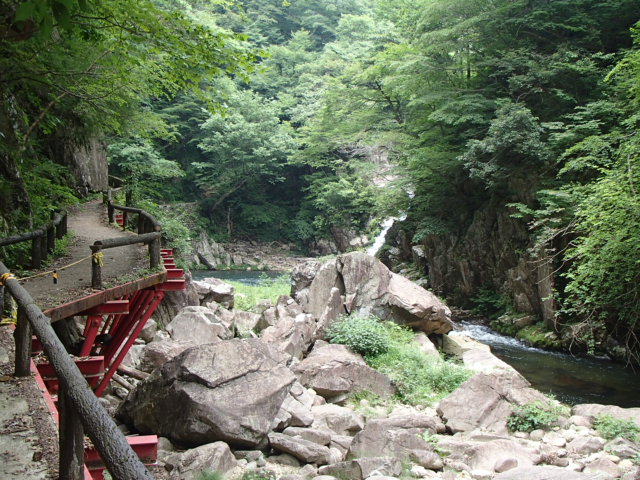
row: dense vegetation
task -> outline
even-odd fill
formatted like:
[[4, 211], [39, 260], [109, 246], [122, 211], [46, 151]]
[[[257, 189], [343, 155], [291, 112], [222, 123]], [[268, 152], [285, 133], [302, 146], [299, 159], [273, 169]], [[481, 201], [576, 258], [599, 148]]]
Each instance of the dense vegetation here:
[[[591, 352], [622, 350], [621, 357], [637, 356], [640, 307], [640, 204], [636, 173], [639, 167], [640, 41], [639, 0], [244, 0], [118, 1], [83, 0], [2, 0], [0, 74], [0, 171], [2, 232], [47, 217], [52, 205], [72, 201], [77, 194], [61, 166], [69, 148], [97, 137], [108, 144], [111, 172], [125, 178], [135, 200], [195, 202], [207, 228], [220, 239], [243, 237], [290, 240], [308, 248], [316, 239], [366, 227], [378, 218], [403, 212], [409, 241], [427, 246], [457, 242], [484, 211], [503, 212], [524, 235], [510, 241], [509, 232], [501, 232], [505, 246], [532, 263], [546, 261], [553, 280], [554, 316], [545, 318], [548, 330], [567, 329]], [[503, 276], [495, 275], [465, 289], [495, 305], [510, 303]], [[460, 287], [444, 283], [440, 292], [449, 296]], [[483, 261], [491, 262], [489, 251], [478, 246]]]

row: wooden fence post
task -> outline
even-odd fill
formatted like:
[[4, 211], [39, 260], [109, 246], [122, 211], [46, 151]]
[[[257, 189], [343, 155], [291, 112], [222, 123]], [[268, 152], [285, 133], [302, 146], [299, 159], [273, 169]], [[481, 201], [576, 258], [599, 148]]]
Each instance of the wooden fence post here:
[[115, 222], [114, 215], [114, 208], [111, 203], [110, 201], [107, 206], [108, 216], [108, 220], [110, 224], [113, 224]]
[[149, 243], [150, 268], [157, 268], [160, 264], [161, 251], [160, 238], [159, 234], [158, 237], [153, 240]]
[[61, 239], [66, 235], [67, 231], [67, 212], [65, 211], [60, 215], [62, 215], [59, 222], [56, 226], [56, 237], [57, 239]]
[[101, 265], [102, 261], [100, 257], [102, 252], [102, 245], [100, 241], [96, 241], [93, 245], [90, 246], [94, 258], [92, 258], [92, 288], [97, 289], [102, 289]]
[[49, 224], [46, 230], [47, 247], [47, 251], [48, 253], [52, 253], [54, 251], [55, 247], [55, 226], [53, 222], [53, 216], [52, 214], [52, 219]]
[[35, 269], [40, 268], [42, 263], [41, 244], [41, 239], [39, 234], [35, 235], [32, 240], [31, 253], [31, 267]]
[[143, 214], [139, 212], [137, 220], [137, 233], [140, 234], [147, 233], [143, 230], [145, 230], [145, 218]]
[[32, 340], [31, 327], [28, 318], [24, 309], [20, 307], [18, 310], [18, 315], [16, 328], [14, 332], [15, 352], [15, 376], [23, 377], [30, 376], [31, 338]]
[[58, 394], [59, 430], [59, 480], [84, 480], [84, 430], [81, 422], [66, 393], [67, 389], [63, 381], [60, 380]]
[[45, 260], [47, 256], [47, 236], [48, 238], [47, 232], [44, 228], [40, 231], [42, 232], [40, 238], [41, 242], [40, 243], [40, 250], [41, 260]]
[[128, 213], [126, 210], [122, 212], [122, 220], [123, 222], [122, 227], [123, 231], [126, 230], [128, 222]]

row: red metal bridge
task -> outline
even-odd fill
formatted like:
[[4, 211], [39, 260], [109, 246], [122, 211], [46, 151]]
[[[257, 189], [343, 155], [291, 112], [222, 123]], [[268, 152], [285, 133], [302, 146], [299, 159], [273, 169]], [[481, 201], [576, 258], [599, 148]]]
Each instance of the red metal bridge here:
[[[104, 249], [129, 244], [148, 243], [151, 265], [155, 273], [105, 289], [95, 289], [89, 294], [57, 306], [48, 308], [41, 312], [52, 322], [73, 321], [77, 323], [79, 319], [83, 325], [81, 340], [72, 359], [96, 396], [101, 396], [145, 325], [154, 313], [168, 291], [181, 290], [185, 288], [184, 272], [176, 267], [172, 249], [160, 249], [160, 230], [153, 219], [140, 210], [109, 204], [109, 218], [126, 228], [128, 222], [127, 213], [138, 213], [138, 235], [124, 239], [109, 239], [95, 242], [92, 246], [92, 282], [94, 287], [101, 285], [101, 274], [102, 260], [95, 255]], [[61, 418], [66, 410], [58, 398], [62, 385], [55, 368], [43, 353], [43, 341], [37, 336], [29, 334], [30, 341], [20, 341], [21, 332], [28, 331], [29, 322], [24, 322], [25, 315], [19, 313], [16, 334], [16, 374], [19, 374], [21, 360], [28, 363], [28, 371], [34, 374], [52, 416], [60, 424], [60, 462], [61, 478], [102, 479], [106, 466], [97, 448], [89, 442], [82, 441], [84, 447], [83, 465], [72, 471], [67, 471], [63, 458], [69, 456], [69, 450], [78, 449], [77, 441], [71, 441], [63, 432]], [[157, 437], [153, 435], [127, 437], [127, 442], [142, 462], [147, 465], [155, 463], [157, 454]], [[7, 282], [10, 287], [12, 275], [2, 271]], [[115, 209], [124, 209], [124, 215], [114, 216]], [[82, 468], [82, 476], [78, 475]]]

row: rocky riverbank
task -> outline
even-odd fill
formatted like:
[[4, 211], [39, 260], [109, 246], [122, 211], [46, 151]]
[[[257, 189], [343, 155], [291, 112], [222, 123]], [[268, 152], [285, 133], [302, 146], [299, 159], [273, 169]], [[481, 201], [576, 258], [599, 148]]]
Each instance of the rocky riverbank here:
[[[206, 470], [224, 473], [228, 479], [308, 480], [428, 478], [449, 479], [559, 479], [640, 479], [640, 445], [620, 437], [605, 441], [594, 428], [594, 420], [604, 413], [640, 424], [640, 410], [591, 404], [562, 409], [530, 386], [522, 376], [492, 355], [487, 348], [465, 337], [445, 335], [452, 327], [449, 309], [432, 294], [393, 272], [371, 257], [359, 253], [340, 256], [324, 264], [309, 261], [294, 270], [292, 296], [282, 296], [275, 305], [263, 304], [250, 313], [234, 310], [233, 288], [216, 279], [193, 283], [189, 292], [173, 308], [177, 313], [162, 329], [153, 321], [145, 327], [141, 342], [132, 349], [126, 364], [143, 380], [127, 378], [128, 388], [116, 387], [104, 401], [127, 426], [135, 431], [161, 435], [159, 457], [167, 479], [196, 479]], [[386, 376], [368, 367], [363, 358], [346, 347], [323, 342], [324, 330], [340, 315], [366, 311], [422, 331], [416, 338], [430, 355], [436, 351], [429, 338], [439, 338], [443, 348], [459, 357], [476, 374], [436, 405], [406, 406], [393, 401], [394, 385]], [[510, 432], [507, 426], [511, 414], [520, 407], [534, 404], [547, 405], [560, 413], [550, 427], [526, 432]], [[365, 391], [383, 399], [380, 403], [353, 400], [354, 394]]]

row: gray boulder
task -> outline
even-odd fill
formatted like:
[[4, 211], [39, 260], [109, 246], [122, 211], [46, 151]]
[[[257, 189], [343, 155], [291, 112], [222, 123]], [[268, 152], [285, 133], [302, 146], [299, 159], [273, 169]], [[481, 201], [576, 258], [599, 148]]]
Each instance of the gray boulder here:
[[608, 475], [597, 473], [582, 473], [559, 467], [551, 466], [531, 466], [527, 467], [518, 467], [499, 474], [492, 478], [495, 480], [606, 480], [610, 479]]
[[640, 408], [624, 408], [613, 405], [589, 404], [581, 404], [573, 406], [572, 410], [572, 415], [585, 416], [593, 419], [601, 415], [608, 415], [620, 420], [633, 420], [640, 428]]
[[364, 429], [356, 434], [350, 447], [347, 458], [353, 458], [387, 456], [394, 456], [400, 458], [408, 457], [412, 451], [433, 451], [433, 446], [422, 438], [425, 431], [435, 435], [439, 421], [426, 414], [418, 414], [410, 416], [400, 416], [368, 421]]
[[513, 405], [522, 405], [535, 402], [547, 403], [548, 401], [544, 395], [531, 387], [528, 381], [518, 373], [507, 370], [499, 370], [498, 373], [480, 373], [465, 382], [451, 394], [440, 402], [437, 408], [438, 413], [446, 423], [447, 429], [453, 432], [467, 431], [477, 429], [499, 433], [507, 433], [506, 421], [513, 410]]
[[197, 344], [213, 343], [223, 340], [233, 338], [233, 332], [223, 324], [213, 311], [206, 307], [200, 306], [189, 306], [182, 309], [170, 323], [166, 326], [166, 330], [174, 341], [179, 342], [187, 342]]
[[193, 285], [195, 286], [201, 306], [209, 302], [215, 302], [224, 306], [225, 308], [230, 309], [234, 307], [234, 287], [217, 278], [210, 277], [197, 281], [193, 281]]
[[154, 341], [145, 345], [141, 352], [139, 364], [139, 369], [145, 372], [151, 372], [155, 369], [161, 366], [187, 349], [195, 346], [194, 343], [177, 342], [170, 340], [166, 340], [164, 341]]
[[317, 405], [312, 408], [314, 417], [313, 428], [327, 430], [339, 435], [348, 435], [352, 436], [364, 428], [365, 422], [364, 416], [348, 408], [339, 406], [334, 404], [327, 404], [325, 405]]
[[[375, 258], [360, 252], [353, 252], [338, 257], [324, 264], [318, 271], [310, 286], [297, 291], [294, 283], [293, 295], [300, 303], [304, 309], [318, 319], [322, 317], [324, 323], [330, 323], [334, 318], [328, 317], [327, 306], [336, 300], [335, 287], [344, 299], [344, 308], [348, 313], [355, 312], [371, 313], [385, 320], [391, 320], [399, 324], [409, 326], [427, 333], [447, 333], [452, 329], [451, 312], [435, 295], [407, 279], [390, 271], [385, 265]], [[337, 316], [342, 309], [333, 307], [332, 315]]]
[[274, 419], [295, 380], [295, 376], [284, 364], [285, 358], [275, 349], [256, 339], [235, 339], [227, 341], [190, 348], [158, 369], [146, 380], [138, 385], [119, 409], [119, 417], [142, 433], [155, 433], [186, 445], [199, 445], [221, 440], [235, 446], [254, 447], [264, 445]]
[[346, 478], [353, 480], [362, 480], [374, 475], [377, 476], [399, 476], [402, 471], [402, 464], [400, 458], [388, 457], [369, 457], [365, 458], [351, 460], [321, 467], [317, 470], [320, 475], [330, 475], [341, 479]]
[[287, 453], [295, 457], [304, 463], [310, 463], [318, 465], [326, 465], [333, 462], [333, 458], [332, 453], [328, 447], [300, 437], [295, 437], [280, 433], [270, 433], [268, 436], [270, 446], [275, 450], [280, 452]]
[[312, 389], [318, 394], [329, 400], [334, 397], [344, 394], [361, 391], [372, 392], [383, 397], [393, 396], [394, 391], [389, 378], [366, 365], [362, 357], [343, 345], [331, 344], [317, 340], [311, 353], [301, 362], [294, 367], [294, 372], [299, 378], [302, 385]]
[[199, 478], [203, 471], [216, 471], [221, 473], [225, 473], [236, 467], [237, 462], [233, 454], [226, 443], [222, 442], [217, 442], [208, 444], [180, 453], [174, 453], [168, 456], [165, 461], [165, 468], [170, 470], [169, 478], [179, 480], [193, 480]]

